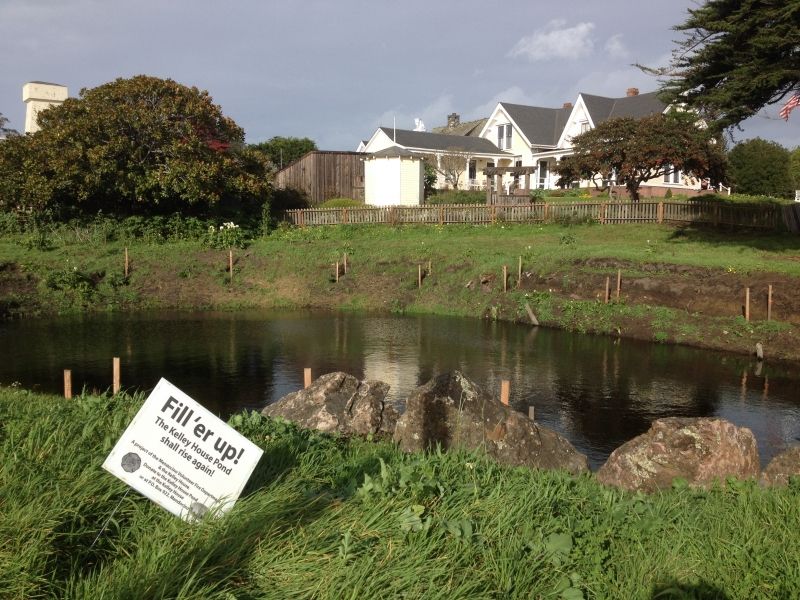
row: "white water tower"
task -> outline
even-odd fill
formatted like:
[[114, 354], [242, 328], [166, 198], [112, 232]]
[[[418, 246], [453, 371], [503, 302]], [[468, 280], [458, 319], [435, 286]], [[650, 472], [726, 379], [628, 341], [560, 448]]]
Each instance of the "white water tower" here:
[[68, 97], [68, 90], [66, 86], [38, 81], [24, 83], [22, 96], [26, 106], [25, 133], [32, 133], [38, 131], [39, 127], [37, 121], [38, 113], [52, 106], [62, 104]]

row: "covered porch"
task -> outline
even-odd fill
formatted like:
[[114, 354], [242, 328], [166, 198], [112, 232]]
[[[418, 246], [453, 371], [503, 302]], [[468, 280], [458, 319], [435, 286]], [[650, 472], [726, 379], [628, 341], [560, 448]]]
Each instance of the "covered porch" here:
[[[483, 171], [487, 181], [491, 184], [486, 186], [487, 204], [512, 203], [515, 197], [524, 198], [529, 198], [531, 190], [538, 189], [555, 189], [559, 178], [554, 168], [559, 158], [553, 157], [540, 158], [533, 166], [489, 166]], [[506, 198], [501, 202], [498, 198]]]

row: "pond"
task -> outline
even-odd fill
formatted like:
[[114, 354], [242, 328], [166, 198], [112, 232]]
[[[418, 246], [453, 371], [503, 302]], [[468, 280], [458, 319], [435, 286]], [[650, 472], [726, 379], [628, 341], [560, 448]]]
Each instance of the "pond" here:
[[646, 430], [653, 419], [668, 416], [719, 416], [752, 429], [758, 440], [762, 463], [800, 439], [800, 372], [767, 363], [760, 366], [750, 357], [480, 320], [427, 316], [400, 316], [299, 312], [242, 312], [159, 312], [34, 319], [0, 323], [0, 384], [20, 383], [23, 387], [61, 394], [63, 369], [72, 369], [73, 389], [105, 390], [111, 386], [112, 356], [121, 356], [123, 388], [148, 390], [163, 376], [223, 418], [242, 409], [257, 410], [302, 386], [304, 367], [310, 367], [315, 376], [338, 369], [362, 378], [383, 380], [391, 385], [390, 398], [402, 410], [403, 401], [415, 387], [443, 372], [457, 368], [479, 384], [499, 395], [500, 380], [510, 379], [512, 406], [525, 413], [534, 405], [536, 421], [565, 435], [597, 468], [614, 448]]

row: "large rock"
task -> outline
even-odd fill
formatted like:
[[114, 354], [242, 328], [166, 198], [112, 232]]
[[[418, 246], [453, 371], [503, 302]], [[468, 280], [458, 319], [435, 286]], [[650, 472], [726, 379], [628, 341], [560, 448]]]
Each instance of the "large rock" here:
[[392, 434], [398, 417], [396, 410], [384, 402], [390, 385], [379, 381], [361, 381], [351, 375], [341, 372], [334, 372], [319, 377], [308, 388], [291, 393], [263, 409], [261, 414], [272, 417], [280, 416], [303, 427], [329, 433], [336, 432], [347, 435]]
[[407, 401], [407, 406], [395, 429], [394, 440], [407, 452], [426, 450], [440, 444], [443, 448], [460, 447], [471, 449], [482, 448], [499, 462], [512, 465], [523, 465], [544, 469], [562, 469], [573, 473], [588, 472], [587, 459], [565, 439], [556, 433], [537, 425], [525, 416], [504, 405], [490, 396], [459, 372], [457, 371], [438, 376], [414, 391]]
[[761, 480], [762, 485], [773, 486], [784, 486], [788, 485], [790, 477], [800, 477], [800, 445], [789, 449], [775, 456], [767, 466], [761, 476]]
[[648, 431], [616, 449], [597, 473], [597, 478], [601, 483], [629, 490], [638, 490], [648, 492], [669, 488], [675, 478], [683, 478], [693, 486], [706, 487], [716, 481], [723, 481], [730, 476], [745, 479], [758, 477], [760, 464], [758, 451], [755, 438], [749, 429], [736, 426], [726, 420], [718, 418], [672, 418], [655, 420]]

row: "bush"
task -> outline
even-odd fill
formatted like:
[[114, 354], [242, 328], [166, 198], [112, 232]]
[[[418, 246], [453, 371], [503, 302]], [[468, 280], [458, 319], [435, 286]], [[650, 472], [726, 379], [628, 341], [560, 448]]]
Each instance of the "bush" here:
[[217, 228], [213, 226], [208, 227], [207, 234], [203, 241], [206, 246], [216, 249], [245, 248], [246, 244], [246, 237], [243, 231], [239, 226], [232, 222], [225, 222]]
[[339, 208], [362, 207], [364, 206], [364, 203], [358, 201], [353, 199], [347, 198], [333, 198], [323, 202], [320, 206], [320, 208]]
[[486, 204], [486, 193], [482, 191], [451, 190], [440, 191], [426, 199], [426, 203], [431, 205], [452, 204]]

